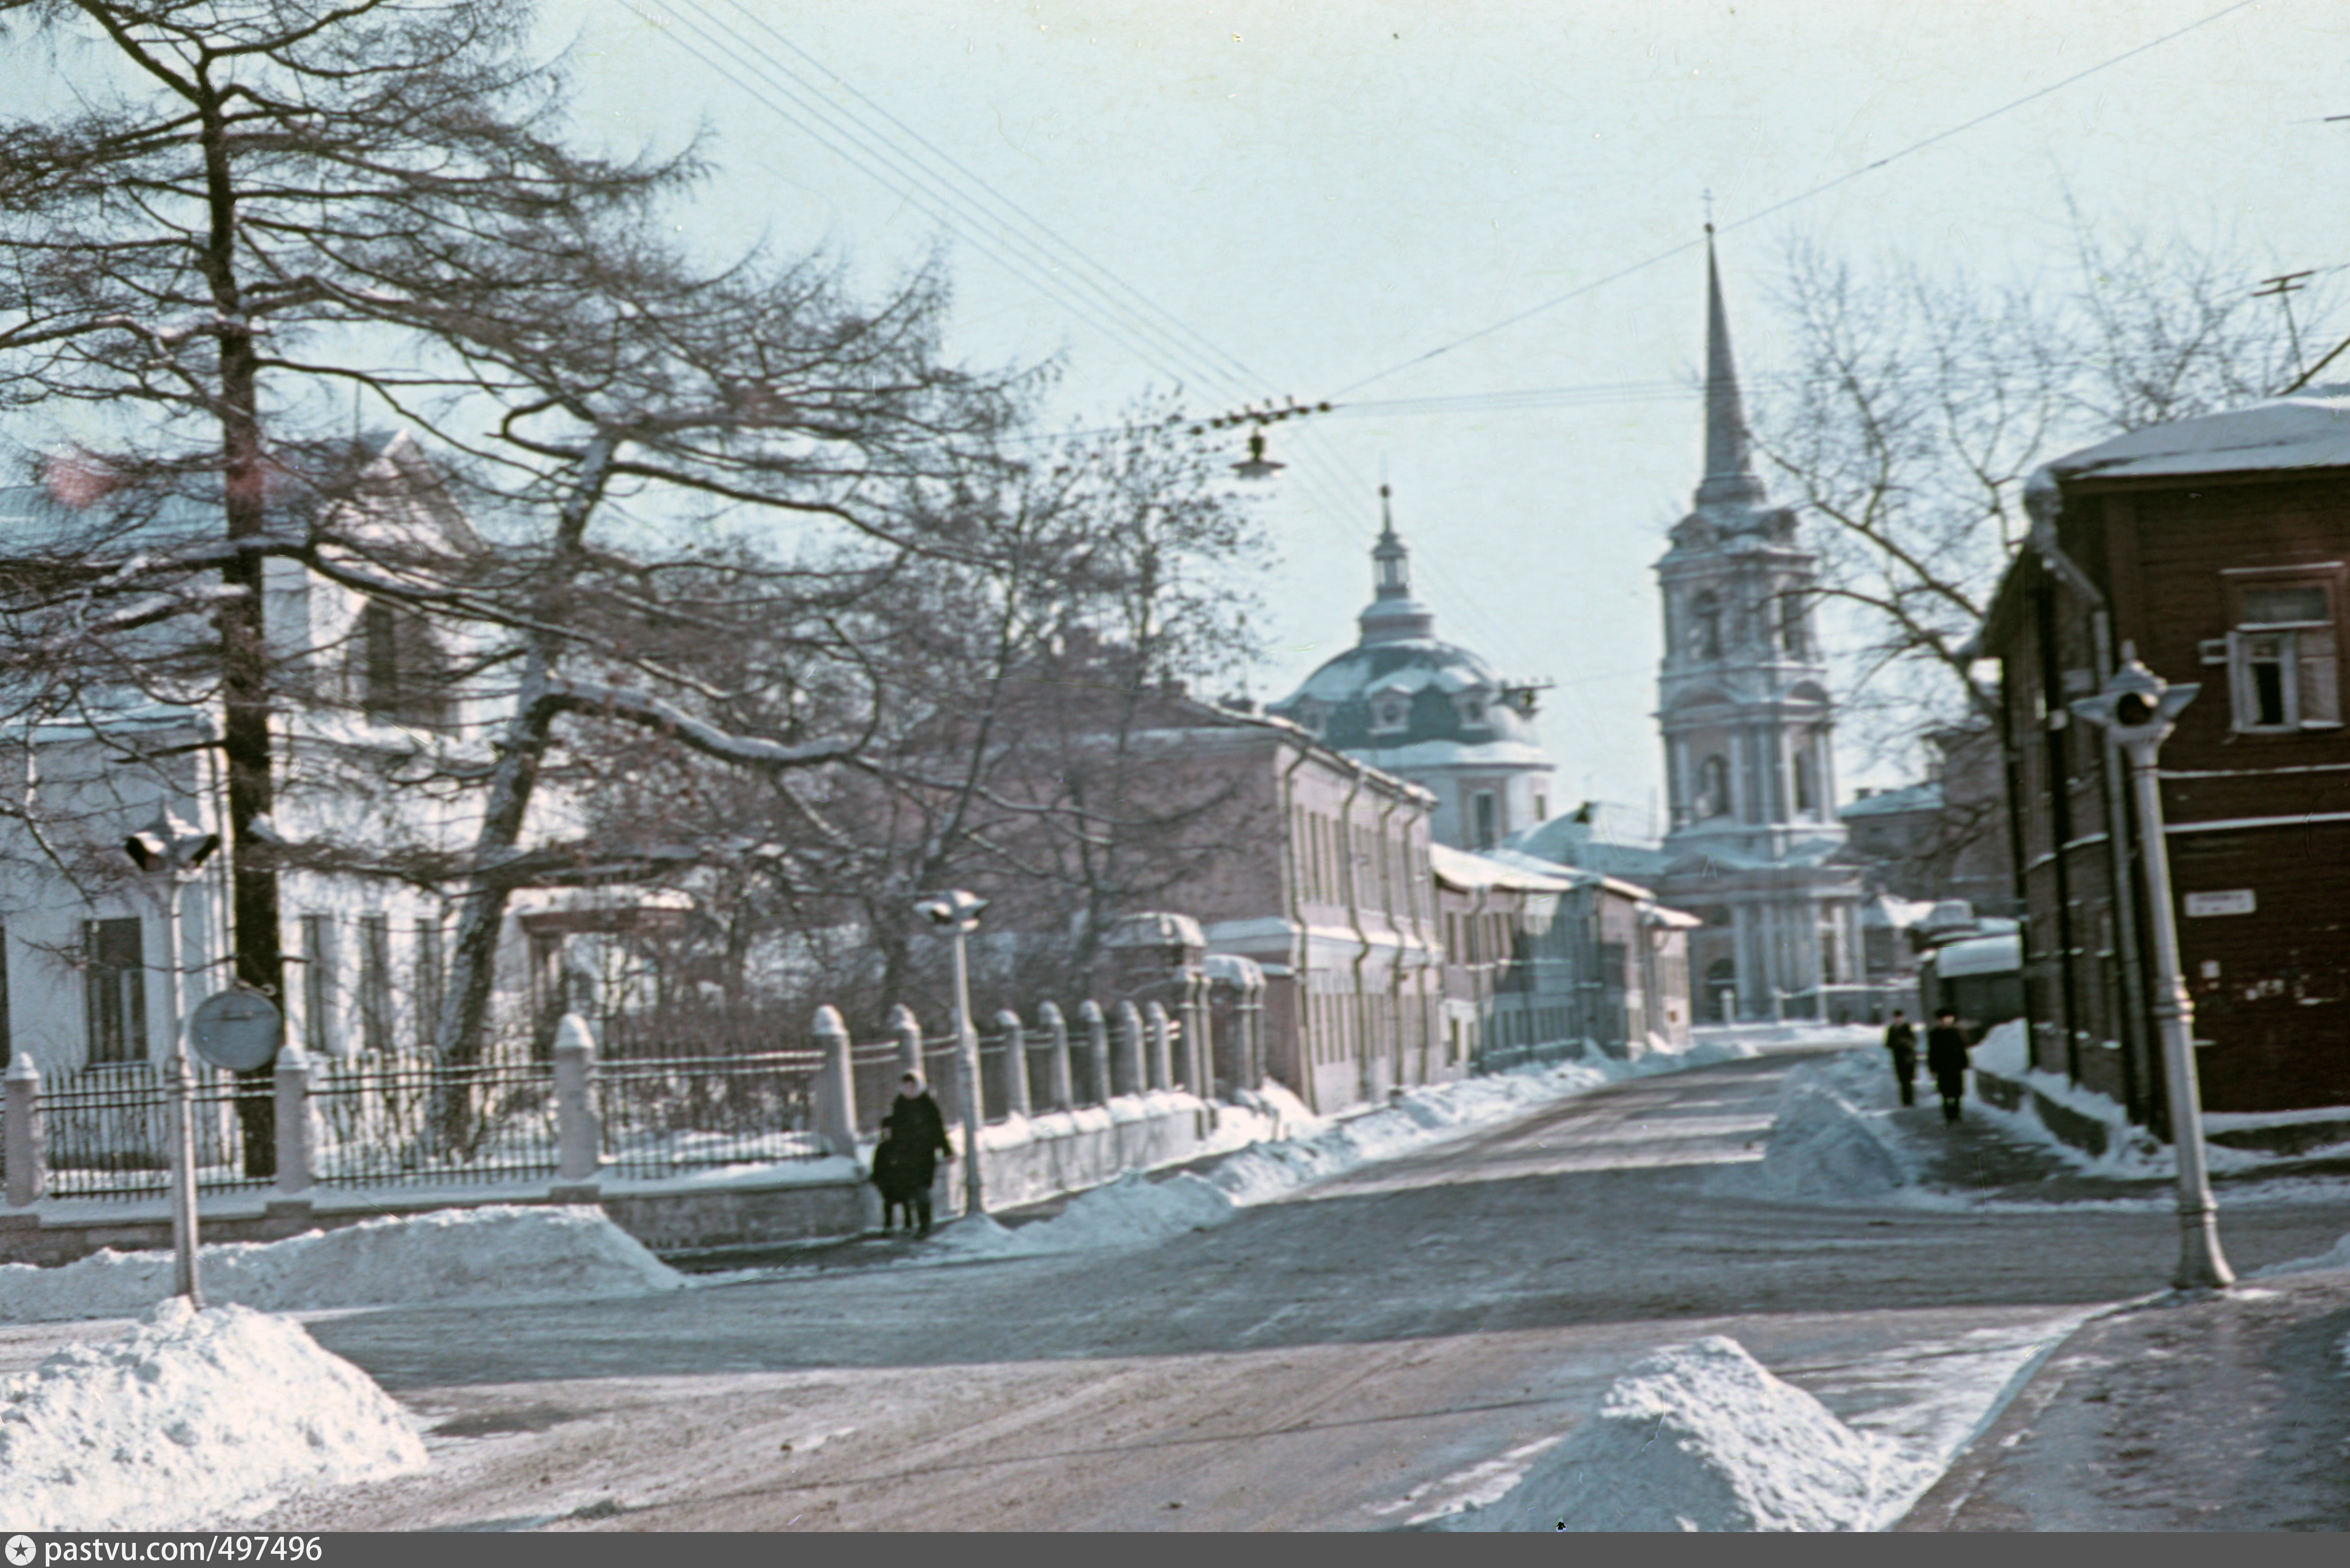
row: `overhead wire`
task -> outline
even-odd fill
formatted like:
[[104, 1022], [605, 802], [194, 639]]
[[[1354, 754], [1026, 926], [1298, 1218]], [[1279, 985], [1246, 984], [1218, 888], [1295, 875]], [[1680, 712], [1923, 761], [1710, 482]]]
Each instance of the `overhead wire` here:
[[[671, 13], [724, 62], [670, 33], [680, 47], [866, 175], [899, 194], [1046, 297], [1053, 299], [1143, 363], [1183, 383], [1207, 382], [1247, 398], [1271, 400], [1270, 382], [1006, 197], [755, 16], [749, 19], [921, 149], [960, 174], [961, 183], [942, 176], [892, 132], [827, 99], [818, 87], [694, 0], [671, 0]], [[1293, 465], [1315, 515], [1354, 543], [1361, 534], [1347, 519], [1367, 514], [1370, 488], [1352, 475], [1318, 434], [1304, 441]], [[733, 61], [755, 62], [775, 91], [761, 90], [728, 67]], [[1055, 283], [1035, 275], [1035, 265], [1074, 274]], [[801, 111], [796, 114], [775, 100], [780, 93]], [[1451, 575], [1431, 564], [1430, 576], [1445, 580]], [[1471, 598], [1472, 618], [1487, 620]], [[1494, 627], [1496, 636], [1511, 640], [1505, 628]], [[983, 192], [993, 208], [970, 193]]]
[[[2195, 21], [2014, 99], [1954, 127], [1950, 127], [1716, 229], [1709, 223], [1708, 233], [1728, 233], [1750, 226], [1924, 150], [1974, 129], [2233, 14], [2260, 4], [2262, 0], [2235, 0], [2230, 4]], [[1503, 330], [1572, 300], [1698, 248], [1705, 240], [1699, 238], [1680, 243], [1498, 321], [1367, 376], [1331, 394], [1333, 400]]]

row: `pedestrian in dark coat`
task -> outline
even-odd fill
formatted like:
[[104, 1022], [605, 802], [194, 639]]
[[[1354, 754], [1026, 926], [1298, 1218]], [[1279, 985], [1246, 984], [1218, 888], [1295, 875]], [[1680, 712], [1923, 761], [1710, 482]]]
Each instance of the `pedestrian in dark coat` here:
[[1915, 1106], [1915, 1080], [1917, 1065], [1917, 1042], [1915, 1027], [1907, 1020], [1905, 1012], [1897, 1009], [1886, 1032], [1884, 1044], [1891, 1057], [1892, 1066], [1897, 1080], [1901, 1106]]
[[[919, 1222], [919, 1234], [928, 1236], [933, 1225], [931, 1189], [938, 1160], [953, 1158], [940, 1107], [925, 1089], [920, 1075], [910, 1072], [902, 1076], [898, 1095], [882, 1122], [883, 1138], [876, 1149], [874, 1180], [881, 1187], [887, 1231], [893, 1203], [908, 1209], [907, 1220], [910, 1229]], [[885, 1184], [882, 1150], [888, 1149], [889, 1183]]]
[[1952, 1011], [1945, 1009], [1939, 1012], [1928, 1033], [1927, 1064], [1935, 1080], [1946, 1124], [1955, 1124], [1960, 1120], [1960, 1103], [1965, 1090], [1965, 1076], [1969, 1063], [1969, 1043]]

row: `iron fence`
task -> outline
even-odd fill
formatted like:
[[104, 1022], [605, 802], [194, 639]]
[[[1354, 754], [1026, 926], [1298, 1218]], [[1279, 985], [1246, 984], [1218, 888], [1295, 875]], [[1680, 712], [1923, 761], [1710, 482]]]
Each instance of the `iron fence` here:
[[690, 1046], [664, 1049], [639, 1043], [626, 1054], [599, 1059], [595, 1081], [606, 1169], [620, 1178], [657, 1178], [672, 1170], [818, 1158], [827, 1152], [815, 1123], [815, 1089], [823, 1057], [814, 1050], [772, 1050], [692, 1054]]
[[895, 1040], [876, 1044], [853, 1045], [849, 1054], [859, 1133], [864, 1136], [878, 1137], [881, 1122], [895, 1096], [900, 1071], [901, 1051]]
[[421, 1183], [461, 1185], [545, 1179], [557, 1169], [557, 1145], [552, 1064], [531, 1060], [444, 1064], [425, 1056], [398, 1054], [313, 1060], [309, 1073], [314, 1180], [337, 1187]]
[[[140, 1062], [56, 1070], [45, 1075], [41, 1101], [46, 1127], [46, 1191], [52, 1197], [132, 1202], [168, 1195], [173, 1158], [170, 1088], [161, 1064]], [[194, 1123], [197, 1184], [202, 1192], [251, 1191], [269, 1188], [274, 1177], [269, 1162], [246, 1160], [244, 1102], [269, 1099], [269, 1089], [217, 1069], [199, 1066], [192, 1083], [191, 1115]]]

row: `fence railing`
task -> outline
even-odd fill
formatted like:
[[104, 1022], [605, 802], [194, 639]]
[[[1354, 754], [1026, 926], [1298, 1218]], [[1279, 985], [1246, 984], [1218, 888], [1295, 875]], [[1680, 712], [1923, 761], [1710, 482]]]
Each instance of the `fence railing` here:
[[[830, 1009], [818, 1010], [812, 1047], [743, 1050], [628, 1035], [611, 1054], [599, 1054], [584, 1021], [566, 1019], [550, 1054], [458, 1064], [401, 1052], [321, 1059], [288, 1045], [272, 1071], [241, 1075], [199, 1067], [193, 1091], [199, 1190], [295, 1196], [314, 1187], [433, 1186], [666, 1177], [674, 1172], [847, 1155], [877, 1131], [904, 1071], [921, 1071], [951, 1127], [961, 1125], [968, 1077], [956, 1035], [925, 1035], [911, 1012], [899, 1009], [891, 1040], [853, 1044]], [[0, 1147], [9, 1205], [22, 1208], [43, 1197], [130, 1202], [165, 1197], [170, 1184], [170, 1085], [159, 1063], [41, 1071], [20, 1051], [6, 1071]], [[975, 1041], [982, 1120], [1075, 1108], [1156, 1089], [1185, 1089], [1207, 1098], [1214, 1060], [1205, 1032], [1154, 1004], [1104, 1011], [1088, 1002], [1070, 1019], [1047, 1003], [1030, 1021], [1001, 1012]]]

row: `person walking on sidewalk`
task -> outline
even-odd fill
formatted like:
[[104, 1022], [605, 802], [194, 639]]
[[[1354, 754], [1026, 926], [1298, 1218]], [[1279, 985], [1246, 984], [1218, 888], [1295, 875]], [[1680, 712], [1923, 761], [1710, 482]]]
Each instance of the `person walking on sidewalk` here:
[[1884, 1044], [1891, 1057], [1892, 1068], [1898, 1083], [1900, 1103], [1904, 1106], [1913, 1106], [1915, 1103], [1915, 1082], [1917, 1064], [1917, 1040], [1915, 1027], [1908, 1021], [1904, 1011], [1896, 1009], [1885, 1034]]
[[[938, 1160], [953, 1158], [940, 1106], [927, 1092], [920, 1075], [910, 1071], [902, 1075], [897, 1097], [882, 1121], [883, 1145], [890, 1149], [889, 1166], [891, 1186], [883, 1189], [886, 1228], [893, 1190], [899, 1203], [911, 1205], [905, 1220], [910, 1229], [919, 1224], [919, 1234], [927, 1237], [933, 1226], [931, 1192]], [[876, 1180], [882, 1175], [877, 1157]]]
[[1969, 1063], [1969, 1043], [1951, 1009], [1939, 1009], [1928, 1033], [1927, 1064], [1935, 1080], [1946, 1124], [1957, 1124], [1961, 1118], [1960, 1105], [1965, 1090], [1965, 1077]]

